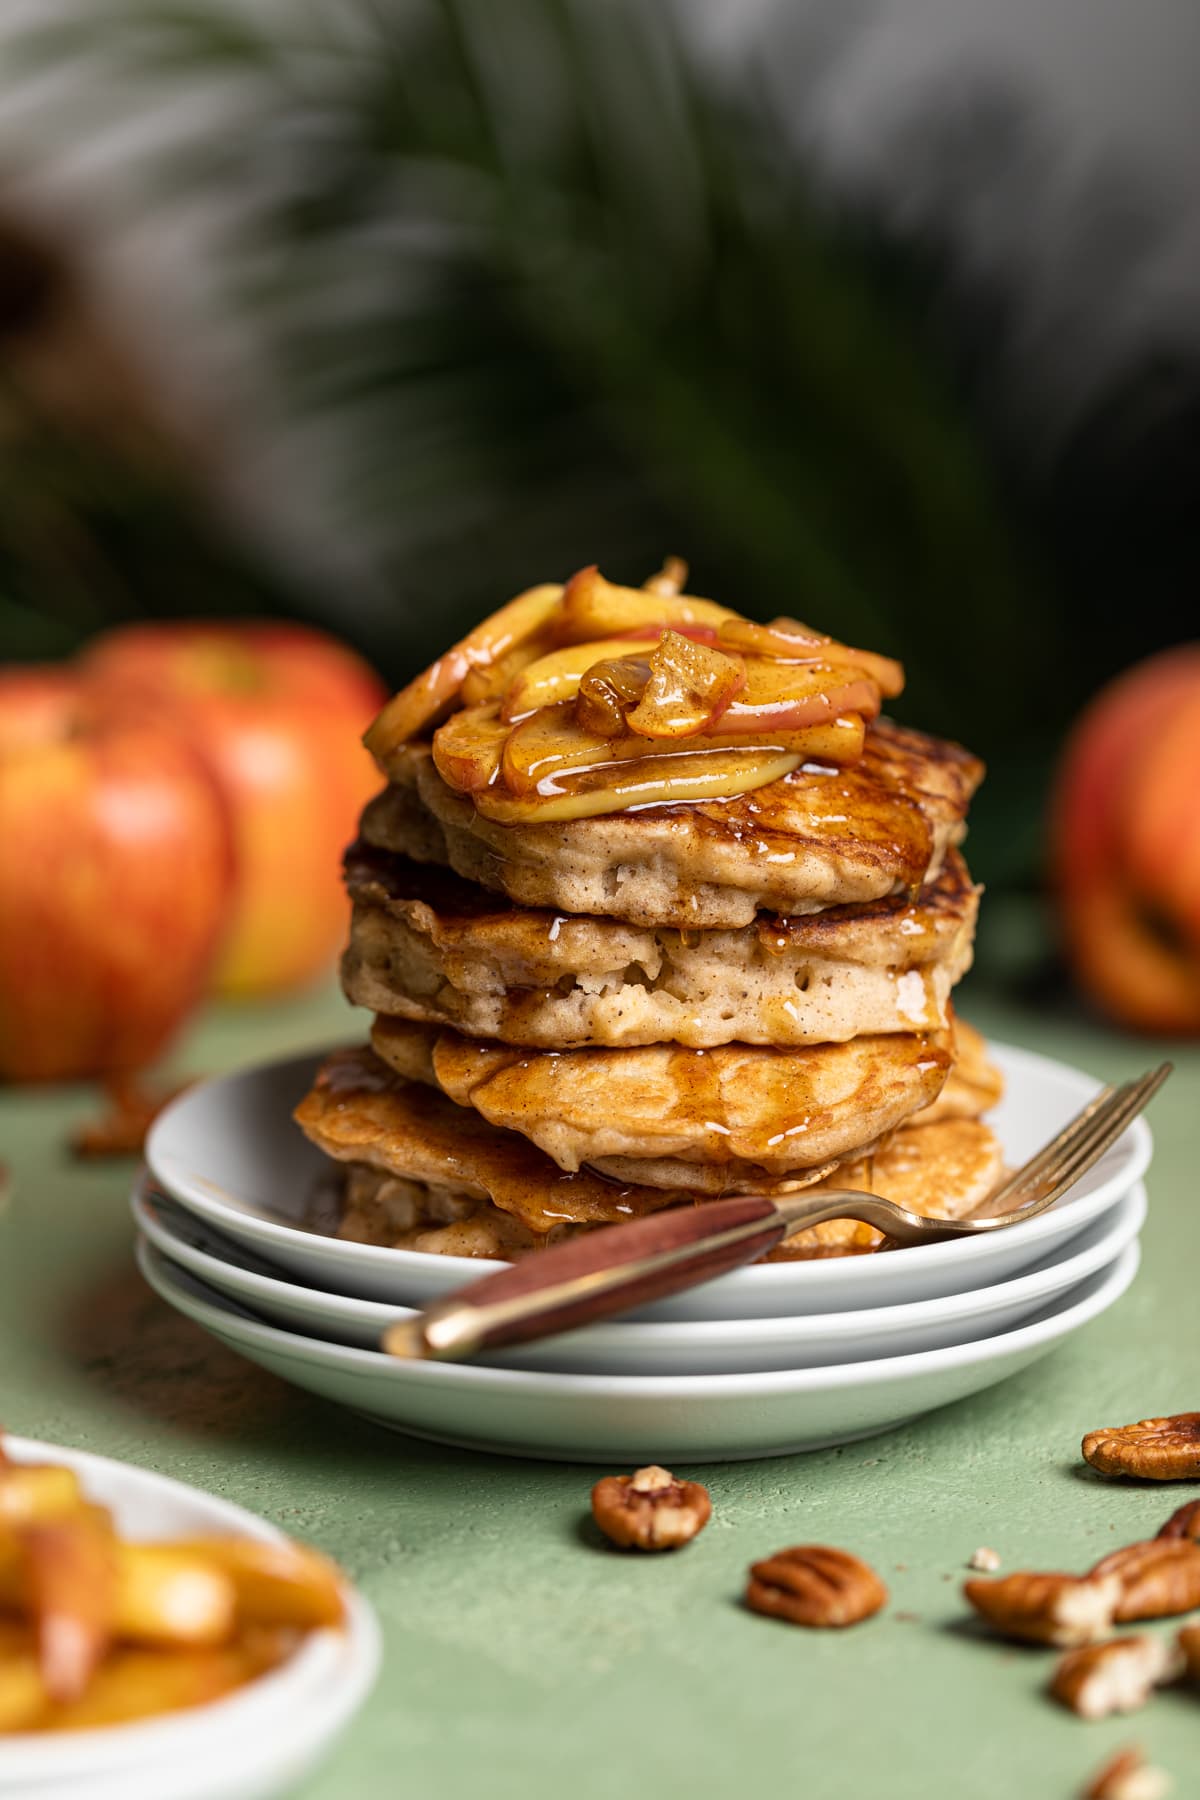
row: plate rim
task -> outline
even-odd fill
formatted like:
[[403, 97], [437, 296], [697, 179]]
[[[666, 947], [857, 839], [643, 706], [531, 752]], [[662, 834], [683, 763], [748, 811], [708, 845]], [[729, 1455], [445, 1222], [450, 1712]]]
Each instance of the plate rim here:
[[[472, 1363], [397, 1360], [383, 1353], [312, 1338], [243, 1316], [232, 1306], [186, 1295], [193, 1309], [175, 1306], [208, 1330], [200, 1313], [233, 1316], [242, 1335], [315, 1365], [341, 1364], [377, 1378], [441, 1382], [449, 1387], [524, 1388], [530, 1396], [589, 1399], [594, 1397], [685, 1401], [712, 1398], [757, 1398], [776, 1392], [825, 1391], [864, 1385], [885, 1385], [921, 1374], [984, 1362], [1008, 1349], [1024, 1349], [1072, 1332], [1118, 1300], [1135, 1278], [1142, 1258], [1137, 1237], [1113, 1258], [1113, 1262], [1085, 1280], [1099, 1284], [1086, 1296], [1022, 1326], [961, 1344], [897, 1356], [789, 1370], [664, 1376], [588, 1375], [570, 1372], [513, 1370]], [[140, 1238], [135, 1253], [140, 1273], [167, 1304], [176, 1305], [168, 1290], [178, 1287], [173, 1264]]]
[[[1149, 1210], [1145, 1182], [1138, 1181], [1093, 1224], [1100, 1225], [1108, 1215], [1116, 1221], [1088, 1251], [1065, 1256], [974, 1289], [876, 1307], [860, 1307], [821, 1313], [793, 1313], [737, 1319], [637, 1320], [615, 1319], [585, 1329], [590, 1333], [636, 1333], [648, 1352], [700, 1345], [764, 1346], [782, 1338], [799, 1346], [825, 1338], [850, 1339], [872, 1327], [899, 1331], [956, 1322], [978, 1311], [985, 1315], [1026, 1297], [1035, 1303], [1043, 1288], [1050, 1298], [1103, 1269], [1142, 1230]], [[238, 1274], [268, 1294], [312, 1296], [315, 1302], [333, 1302], [328, 1314], [330, 1324], [344, 1319], [367, 1325], [416, 1317], [421, 1308], [359, 1296], [339, 1294], [274, 1275], [239, 1269]], [[222, 1266], [222, 1258], [186, 1243], [177, 1246], [171, 1227], [157, 1215], [154, 1192], [140, 1179], [131, 1194], [131, 1212], [138, 1229], [160, 1254], [209, 1286], [203, 1268], [194, 1268], [188, 1260]], [[1079, 1272], [1056, 1283], [1052, 1278], [1076, 1258], [1091, 1262]], [[1129, 1215], [1121, 1218], [1121, 1209], [1129, 1205]], [[1122, 1240], [1110, 1249], [1109, 1239]], [[1073, 1238], [1060, 1248], [1070, 1250]]]
[[[248, 1237], [297, 1249], [318, 1246], [329, 1261], [353, 1269], [396, 1273], [427, 1266], [430, 1254], [346, 1240], [267, 1218], [257, 1211], [230, 1205], [215, 1195], [193, 1192], [196, 1177], [162, 1162], [162, 1142], [180, 1113], [202, 1093], [210, 1094], [245, 1080], [281, 1075], [285, 1070], [312, 1070], [330, 1051], [319, 1049], [292, 1056], [265, 1060], [192, 1084], [167, 1105], [154, 1121], [146, 1140], [145, 1159], [152, 1175], [181, 1205], [218, 1226], [232, 1218]], [[1129, 1140], [1123, 1167], [1082, 1198], [1071, 1198], [1004, 1234], [1008, 1241], [1026, 1246], [1058, 1235], [1063, 1218], [1080, 1208], [1080, 1230], [1143, 1179], [1153, 1155], [1153, 1138], [1144, 1116], [1139, 1116], [1119, 1141]], [[852, 1278], [844, 1272], [851, 1263], [855, 1277], [873, 1278], [860, 1267], [863, 1258], [827, 1259], [739, 1268], [721, 1279], [764, 1293], [834, 1292]], [[1081, 1104], [1100, 1090], [1103, 1083], [1070, 1064], [998, 1039], [987, 1039], [989, 1053], [1033, 1077], [1050, 1073], [1075, 1085]], [[903, 1265], [914, 1272], [943, 1269], [950, 1256], [966, 1266], [986, 1256], [992, 1241], [987, 1236], [905, 1248]], [[461, 1265], [462, 1281], [511, 1266], [491, 1259], [439, 1257], [441, 1266]]]

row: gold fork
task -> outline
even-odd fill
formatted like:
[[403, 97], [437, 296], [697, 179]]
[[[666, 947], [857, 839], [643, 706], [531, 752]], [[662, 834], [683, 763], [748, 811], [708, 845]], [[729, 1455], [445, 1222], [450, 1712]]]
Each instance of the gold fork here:
[[855, 1218], [883, 1232], [891, 1245], [914, 1245], [982, 1235], [1023, 1223], [1049, 1208], [1094, 1165], [1142, 1111], [1173, 1070], [1165, 1062], [1135, 1080], [1102, 1090], [1039, 1151], [989, 1195], [972, 1217], [961, 1219], [923, 1216], [881, 1196], [849, 1188], [776, 1197], [751, 1194], [669, 1211], [581, 1236], [460, 1288], [411, 1320], [398, 1322], [384, 1331], [382, 1347], [396, 1358], [458, 1359], [580, 1327], [702, 1283], [767, 1253], [791, 1233], [837, 1218]]

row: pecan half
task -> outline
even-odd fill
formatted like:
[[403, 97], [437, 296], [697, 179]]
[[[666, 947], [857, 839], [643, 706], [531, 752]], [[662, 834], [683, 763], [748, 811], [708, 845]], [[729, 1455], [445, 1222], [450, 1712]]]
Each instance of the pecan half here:
[[1067, 1648], [1093, 1643], [1110, 1635], [1114, 1613], [1121, 1595], [1121, 1580], [1115, 1575], [1077, 1577], [1066, 1574], [1019, 1571], [995, 1581], [971, 1580], [963, 1585], [966, 1599], [998, 1632], [1018, 1640]]
[[750, 1610], [806, 1627], [846, 1627], [876, 1614], [887, 1603], [888, 1590], [868, 1564], [844, 1550], [819, 1544], [789, 1547], [752, 1565], [745, 1598]]
[[1200, 1498], [1186, 1503], [1176, 1510], [1156, 1534], [1159, 1539], [1173, 1539], [1182, 1538], [1200, 1542]]
[[1089, 1573], [1091, 1578], [1118, 1577], [1121, 1592], [1113, 1615], [1119, 1623], [1178, 1615], [1200, 1607], [1200, 1546], [1187, 1539], [1155, 1539], [1121, 1548], [1104, 1557]]
[[1129, 1747], [1119, 1752], [1105, 1764], [1083, 1793], [1082, 1800], [1164, 1800], [1173, 1785], [1165, 1770], [1146, 1763], [1140, 1749]]
[[1157, 1480], [1200, 1479], [1200, 1412], [1190, 1412], [1168, 1417], [1147, 1419], [1121, 1427], [1100, 1429], [1087, 1433], [1082, 1441], [1082, 1453], [1086, 1461], [1101, 1472]]
[[1135, 1635], [1071, 1650], [1060, 1660], [1050, 1681], [1050, 1691], [1054, 1698], [1086, 1719], [1100, 1719], [1117, 1712], [1129, 1712], [1144, 1706], [1154, 1687], [1176, 1679], [1184, 1671], [1184, 1655], [1179, 1646], [1147, 1635]]
[[1191, 1680], [1200, 1683], [1200, 1623], [1182, 1627], [1178, 1634], [1177, 1642], [1184, 1659], [1184, 1671]]
[[709, 1493], [701, 1484], [680, 1480], [660, 1466], [652, 1465], [637, 1470], [632, 1476], [610, 1476], [596, 1483], [591, 1494], [592, 1511], [598, 1528], [619, 1547], [653, 1551], [672, 1549], [687, 1543], [701, 1531], [712, 1515]]

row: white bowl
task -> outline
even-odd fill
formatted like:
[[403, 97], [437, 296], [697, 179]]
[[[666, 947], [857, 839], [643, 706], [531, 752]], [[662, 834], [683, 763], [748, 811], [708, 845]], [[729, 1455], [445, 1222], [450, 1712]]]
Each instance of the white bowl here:
[[611, 1462], [700, 1462], [788, 1454], [868, 1437], [992, 1385], [1028, 1365], [1119, 1299], [1138, 1270], [1139, 1246], [1132, 1242], [1111, 1264], [1019, 1328], [957, 1346], [878, 1360], [788, 1371], [668, 1377], [595, 1376], [392, 1359], [380, 1353], [334, 1344], [262, 1324], [142, 1242], [138, 1250], [139, 1267], [160, 1296], [227, 1345], [295, 1385], [416, 1436], [473, 1449], [557, 1460]]
[[[348, 1587], [346, 1627], [311, 1633], [288, 1663], [218, 1701], [140, 1722], [64, 1734], [13, 1733], [0, 1740], [0, 1793], [97, 1800], [114, 1796], [203, 1800], [209, 1795], [249, 1800], [275, 1792], [311, 1766], [367, 1695], [377, 1674], [380, 1656], [379, 1628], [368, 1605]], [[61, 1462], [76, 1470], [90, 1498], [110, 1507], [121, 1535], [145, 1539], [237, 1534], [275, 1543], [284, 1535], [265, 1521], [231, 1503], [147, 1470], [81, 1451], [21, 1438], [5, 1437], [4, 1450], [17, 1462]]]
[[[491, 1366], [631, 1375], [730, 1373], [818, 1366], [939, 1348], [1014, 1327], [1111, 1262], [1139, 1233], [1147, 1211], [1146, 1189], [1139, 1183], [1128, 1196], [1057, 1252], [1009, 1281], [958, 1295], [858, 1311], [722, 1321], [614, 1322], [588, 1327], [480, 1359]], [[179, 1206], [138, 1189], [133, 1196], [133, 1215], [146, 1239], [169, 1260], [265, 1320], [305, 1334], [375, 1350], [387, 1325], [415, 1315], [410, 1309], [302, 1286], [274, 1277]]]
[[[156, 1180], [194, 1214], [311, 1285], [337, 1292], [420, 1307], [498, 1265], [481, 1260], [436, 1256], [344, 1241], [307, 1223], [314, 1187], [331, 1166], [300, 1132], [290, 1114], [310, 1085], [319, 1058], [310, 1056], [262, 1066], [193, 1086], [162, 1112], [147, 1139], [147, 1162]], [[979, 1238], [910, 1248], [886, 1255], [750, 1266], [639, 1312], [644, 1319], [751, 1318], [900, 1304], [994, 1284], [1037, 1262], [1122, 1199], [1147, 1170], [1153, 1142], [1141, 1118], [1057, 1206], [1024, 1224]], [[992, 1116], [1010, 1165], [1024, 1161], [1096, 1092], [1099, 1084], [1087, 1075], [1034, 1053], [993, 1044], [989, 1051], [1005, 1075], [1007, 1094]]]

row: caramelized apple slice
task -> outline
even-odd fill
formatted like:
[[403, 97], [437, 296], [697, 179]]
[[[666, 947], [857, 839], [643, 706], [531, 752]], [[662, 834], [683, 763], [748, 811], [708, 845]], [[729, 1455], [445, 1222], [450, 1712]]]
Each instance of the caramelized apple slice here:
[[639, 629], [689, 625], [717, 628], [738, 615], [709, 600], [682, 594], [628, 588], [608, 583], [593, 565], [575, 574], [562, 591], [562, 607], [556, 630], [561, 641], [570, 644], [637, 633]]
[[464, 679], [471, 670], [491, 667], [516, 647], [536, 636], [548, 623], [561, 602], [562, 590], [557, 584], [546, 584], [523, 592], [485, 620], [387, 703], [363, 738], [368, 749], [383, 768], [391, 751], [430, 727], [459, 696]]
[[[503, 716], [514, 722], [541, 706], [553, 705], [577, 697], [588, 674], [628, 657], [639, 660], [638, 688], [627, 695], [629, 705], [636, 704], [649, 673], [644, 661], [650, 654], [650, 647], [670, 629], [692, 642], [716, 645], [716, 626], [683, 623], [674, 628], [659, 620], [618, 637], [595, 640], [528, 657], [514, 665], [513, 679], [504, 685]], [[482, 677], [472, 674], [463, 685], [463, 702], [474, 703], [499, 697], [499, 690], [488, 674]], [[612, 728], [624, 731], [623, 716]], [[623, 693], [626, 683], [617, 683]]]
[[534, 710], [574, 699], [585, 676], [597, 664], [637, 655], [646, 656], [648, 648], [648, 639], [623, 636], [570, 645], [542, 656], [518, 673], [505, 692], [502, 704], [503, 716], [511, 722], [524, 717]]
[[759, 735], [764, 731], [799, 730], [847, 713], [857, 713], [867, 719], [877, 716], [880, 708], [880, 690], [874, 681], [850, 667], [830, 667], [822, 663], [784, 663], [761, 657], [746, 657], [746, 684], [721, 714], [720, 727], [722, 734], [735, 736], [744, 733]]
[[[656, 745], [634, 734], [612, 738], [585, 730], [567, 703], [534, 715], [512, 729], [503, 747], [500, 763], [501, 792], [506, 790], [519, 799], [552, 794], [566, 775], [655, 755]], [[739, 757], [793, 755], [805, 761], [842, 767], [857, 760], [862, 752], [864, 728], [859, 716], [849, 716], [802, 731], [769, 733], [755, 738], [700, 735], [674, 745], [669, 753], [678, 756], [726, 751]], [[435, 737], [435, 758], [446, 779], [453, 759], [443, 754], [443, 741], [464, 736], [465, 714], [453, 717]], [[472, 792], [488, 786], [497, 791], [497, 782], [478, 781]]]
[[582, 729], [607, 738], [618, 738], [627, 735], [626, 714], [637, 705], [650, 677], [650, 665], [646, 657], [626, 656], [596, 663], [585, 674], [575, 700], [575, 716]]
[[649, 676], [636, 706], [626, 716], [626, 723], [633, 733], [656, 739], [689, 738], [711, 730], [746, 683], [746, 669], [742, 658], [692, 641], [669, 629], [648, 656]]
[[642, 584], [644, 591], [666, 596], [680, 595], [688, 579], [688, 564], [684, 559], [672, 555], [666, 557], [660, 570], [650, 577]]
[[70, 1701], [80, 1697], [110, 1644], [113, 1630], [116, 1583], [115, 1539], [109, 1515], [97, 1506], [51, 1522], [27, 1526], [23, 1535], [27, 1608], [36, 1626], [39, 1665], [46, 1692], [54, 1701]]
[[501, 718], [498, 707], [494, 705], [466, 708], [454, 714], [435, 732], [433, 740], [433, 759], [439, 773], [450, 786], [461, 792], [473, 793], [500, 779], [501, 758], [511, 729]]
[[540, 633], [526, 642], [516, 646], [489, 666], [470, 669], [464, 678], [460, 690], [459, 698], [463, 706], [483, 705], [501, 702], [506, 691], [525, 669], [547, 654], [553, 647], [552, 640], [548, 633]]
[[734, 650], [782, 661], [803, 663], [818, 660], [826, 665], [859, 670], [875, 682], [885, 697], [894, 698], [902, 692], [904, 685], [903, 665], [893, 659], [842, 644], [790, 618], [778, 618], [765, 626], [735, 616], [722, 624], [717, 635], [719, 644]]
[[538, 793], [525, 796], [511, 795], [497, 785], [474, 794], [475, 805], [483, 818], [509, 825], [560, 822], [635, 808], [730, 798], [781, 779], [800, 765], [801, 753], [722, 747], [718, 749], [678, 751], [647, 755], [593, 765], [552, 779], [543, 776]]

